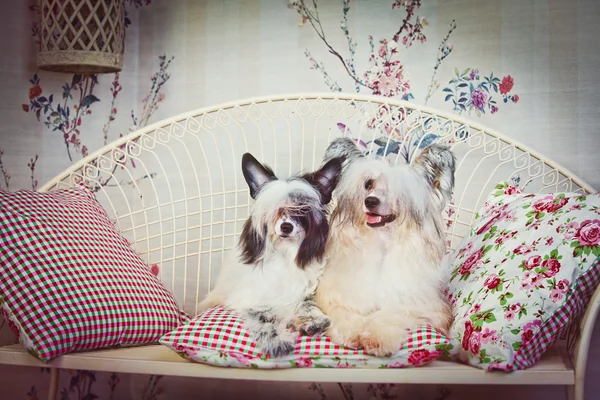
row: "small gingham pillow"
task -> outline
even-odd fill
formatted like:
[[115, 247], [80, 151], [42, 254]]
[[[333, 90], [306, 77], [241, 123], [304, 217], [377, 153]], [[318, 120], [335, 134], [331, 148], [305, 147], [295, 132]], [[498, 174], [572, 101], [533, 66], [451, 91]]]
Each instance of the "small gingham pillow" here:
[[88, 189], [81, 187], [42, 193], [27, 190], [11, 193], [0, 190], [0, 302], [3, 314], [26, 349], [43, 362], [69, 352], [121, 346], [141, 345], [156, 342], [161, 336], [187, 321], [187, 317], [178, 307], [175, 300], [116, 229], [103, 208]]
[[408, 341], [390, 358], [379, 358], [365, 355], [363, 351], [354, 351], [332, 343], [329, 338], [300, 336], [294, 352], [290, 355], [277, 358], [270, 358], [261, 354], [248, 331], [244, 328], [241, 319], [235, 314], [221, 307], [216, 307], [206, 311], [188, 323], [165, 335], [159, 341], [190, 361], [225, 367], [242, 367], [270, 369], [275, 368], [307, 367], [326, 368], [391, 368], [414, 367], [425, 365], [440, 357], [449, 341], [443, 336], [428, 327], [424, 326], [411, 334]]
[[452, 265], [453, 270], [449, 290], [450, 297], [454, 307], [455, 318], [451, 331], [451, 356], [474, 366], [490, 370], [519, 370], [533, 366], [556, 340], [566, 327], [581, 315], [600, 279], [600, 193], [585, 195], [573, 193], [525, 194], [517, 187], [504, 182], [498, 184], [478, 214], [472, 231], [461, 243], [453, 256]]

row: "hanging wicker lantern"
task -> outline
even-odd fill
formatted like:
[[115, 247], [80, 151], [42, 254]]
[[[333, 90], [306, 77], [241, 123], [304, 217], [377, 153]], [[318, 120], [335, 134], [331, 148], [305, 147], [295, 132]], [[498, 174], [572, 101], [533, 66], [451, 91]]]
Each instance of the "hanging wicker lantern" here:
[[38, 56], [38, 67], [49, 71], [83, 74], [110, 73], [120, 71], [122, 66], [125, 32], [125, 9], [124, 0], [39, 0], [40, 32], [40, 46]]

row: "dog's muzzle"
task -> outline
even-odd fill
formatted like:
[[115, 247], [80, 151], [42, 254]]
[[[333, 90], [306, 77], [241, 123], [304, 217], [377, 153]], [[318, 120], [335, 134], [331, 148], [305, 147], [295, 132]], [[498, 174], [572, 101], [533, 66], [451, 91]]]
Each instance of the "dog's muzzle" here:
[[374, 228], [377, 227], [381, 227], [387, 224], [392, 222], [396, 219], [396, 215], [381, 215], [369, 212], [367, 212], [366, 215], [366, 221], [367, 225]]

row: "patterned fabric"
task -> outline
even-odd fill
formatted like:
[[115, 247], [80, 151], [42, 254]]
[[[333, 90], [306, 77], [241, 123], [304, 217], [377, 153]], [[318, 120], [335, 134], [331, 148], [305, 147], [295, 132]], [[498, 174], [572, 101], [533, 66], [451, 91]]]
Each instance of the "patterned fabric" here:
[[175, 300], [118, 232], [106, 213], [90, 191], [82, 187], [43, 193], [26, 190], [13, 193], [0, 191], [0, 236], [2, 244], [0, 248], [0, 302], [3, 314], [27, 350], [43, 362], [68, 352], [120, 346], [140, 345], [155, 342], [163, 335], [188, 320], [178, 307]]
[[538, 194], [523, 194], [520, 189], [507, 183], [500, 183], [477, 216], [474, 228], [458, 247], [452, 258], [453, 268], [449, 293], [456, 316], [451, 332], [451, 356], [480, 368], [509, 371], [528, 368], [535, 364], [569, 324], [577, 320], [585, 310], [590, 298], [600, 281], [600, 194], [585, 195], [570, 193]]
[[396, 368], [420, 366], [430, 363], [441, 356], [449, 341], [430, 327], [425, 326], [412, 333], [408, 341], [396, 354], [389, 358], [380, 358], [368, 356], [361, 350], [346, 349], [331, 342], [329, 338], [299, 336], [294, 353], [284, 357], [270, 358], [261, 354], [250, 334], [243, 326], [242, 320], [235, 314], [221, 307], [215, 307], [203, 313], [188, 323], [165, 335], [159, 341], [190, 361], [225, 367], [276, 368], [306, 367], [353, 368]]

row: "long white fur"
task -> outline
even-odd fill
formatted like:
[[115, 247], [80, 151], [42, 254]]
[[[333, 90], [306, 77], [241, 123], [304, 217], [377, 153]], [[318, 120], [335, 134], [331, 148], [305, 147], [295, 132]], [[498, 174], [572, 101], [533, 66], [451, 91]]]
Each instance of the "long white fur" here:
[[[205, 301], [221, 304], [230, 309], [242, 310], [250, 308], [255, 309], [263, 308], [267, 305], [271, 307], [280, 315], [291, 315], [300, 300], [314, 292], [324, 266], [324, 262], [315, 262], [303, 269], [297, 267], [294, 261], [304, 235], [299, 225], [295, 229], [297, 237], [292, 241], [281, 239], [275, 232], [278, 220], [276, 216], [279, 209], [285, 206], [284, 201], [288, 192], [295, 189], [312, 196], [318, 202], [318, 193], [311, 185], [299, 180], [289, 182], [277, 180], [266, 184], [251, 209], [252, 223], [257, 232], [262, 233], [262, 226], [267, 225], [266, 247], [260, 266], [248, 266], [240, 261], [241, 248], [229, 253], [224, 261], [215, 286]], [[201, 308], [206, 308], [205, 302]]]
[[[337, 204], [331, 219], [331, 233], [326, 253], [326, 266], [315, 296], [316, 305], [332, 320], [326, 334], [335, 342], [353, 348], [363, 348], [367, 353], [377, 356], [386, 356], [395, 352], [408, 336], [408, 330], [428, 323], [445, 333], [451, 321], [450, 308], [442, 292], [447, 276], [444, 260], [445, 248], [442, 213], [447, 192], [453, 188], [454, 159], [452, 155], [442, 154], [442, 161], [434, 159], [445, 149], [435, 148], [418, 158], [415, 165], [400, 165], [393, 168], [381, 159], [371, 160], [359, 156], [348, 164], [334, 195]], [[381, 202], [378, 213], [396, 215], [396, 219], [382, 227], [369, 227], [366, 223], [364, 200], [367, 196], [376, 196]], [[368, 179], [374, 179], [374, 189], [366, 190], [363, 183]]]
[[[274, 356], [283, 356], [294, 350], [298, 334], [316, 335], [323, 333], [329, 324], [329, 320], [315, 305], [312, 299], [324, 266], [323, 258], [309, 255], [310, 262], [303, 267], [299, 265], [296, 258], [304, 240], [312, 240], [299, 222], [292, 217], [301, 214], [311, 216], [312, 220], [328, 225], [322, 202], [323, 196], [317, 188], [304, 179], [277, 180], [270, 170], [265, 169], [251, 156], [250, 165], [243, 167], [255, 201], [252, 206], [245, 238], [243, 233], [238, 247], [227, 255], [222, 265], [215, 287], [199, 305], [199, 313], [218, 305], [238, 312], [263, 354]], [[323, 174], [323, 178], [328, 182], [335, 182], [326, 188], [327, 203], [341, 169], [341, 160]], [[254, 233], [257, 239], [249, 241], [251, 247], [248, 251], [255, 255], [251, 265], [244, 261], [245, 249], [242, 245], [244, 240], [252, 239]], [[283, 238], [281, 226], [285, 221], [291, 223], [294, 230]]]

